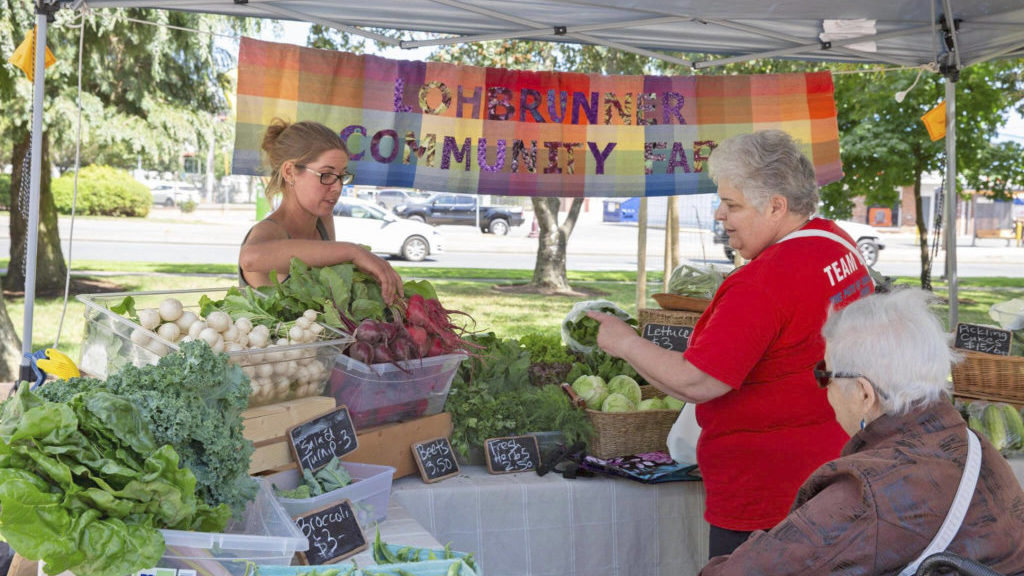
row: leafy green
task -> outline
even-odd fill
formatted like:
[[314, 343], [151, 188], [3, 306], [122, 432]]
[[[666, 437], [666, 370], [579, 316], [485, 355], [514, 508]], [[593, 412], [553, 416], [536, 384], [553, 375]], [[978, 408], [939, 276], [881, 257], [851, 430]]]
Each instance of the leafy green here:
[[591, 353], [579, 356], [579, 361], [574, 363], [566, 379], [569, 382], [573, 382], [582, 375], [596, 375], [607, 381], [620, 374], [629, 376], [642, 386], [646, 382], [627, 361], [609, 355], [596, 347]]
[[155, 565], [164, 552], [164, 540], [158, 529], [222, 531], [231, 515], [224, 504], [212, 509], [196, 496], [196, 479], [190, 470], [179, 467], [179, 456], [171, 446], [156, 443], [144, 416], [127, 400], [100, 389], [88, 390], [64, 403], [47, 402], [22, 385], [16, 395], [4, 404], [0, 416], [0, 534], [16, 552], [30, 560], [45, 560], [47, 572], [55, 574], [65, 570], [99, 576], [121, 576]]
[[522, 336], [519, 340], [520, 344], [529, 352], [531, 363], [572, 363], [576, 358], [566, 347], [562, 342], [560, 337], [556, 334], [532, 333]]
[[531, 386], [529, 377], [530, 353], [515, 339], [499, 339], [491, 332], [468, 337], [469, 341], [483, 348], [475, 355], [460, 365], [452, 384], [445, 408], [453, 417], [452, 445], [464, 458], [468, 457], [470, 446], [481, 446], [487, 438], [541, 431], [558, 430], [571, 442], [588, 439], [592, 433], [592, 428], [582, 411], [573, 409], [568, 398], [558, 386]]
[[135, 307], [135, 302], [133, 296], [126, 296], [120, 303], [110, 307], [111, 311], [120, 315], [125, 315], [137, 323], [139, 322], [137, 311]]
[[157, 444], [170, 444], [180, 456], [181, 463], [195, 474], [199, 496], [210, 505], [228, 504], [234, 512], [240, 512], [255, 495], [258, 486], [248, 475], [249, 461], [254, 446], [243, 437], [241, 412], [247, 408], [250, 384], [240, 367], [229, 362], [226, 355], [214, 353], [203, 341], [182, 342], [180, 351], [163, 357], [156, 366], [127, 366], [104, 381], [85, 377], [47, 383], [38, 392], [42, 398], [55, 402], [70, 402], [76, 394], [90, 390], [107, 391], [132, 403], [146, 419]]
[[315, 473], [307, 469], [302, 471], [302, 483], [293, 490], [280, 489], [274, 486], [275, 492], [279, 497], [294, 499], [306, 499], [324, 494], [344, 487], [352, 483], [352, 477], [337, 457], [332, 457], [329, 463]]
[[668, 285], [668, 293], [698, 298], [711, 299], [725, 278], [711, 266], [706, 269], [686, 264], [678, 266], [671, 274]]
[[[590, 347], [596, 347], [598, 333], [600, 326], [599, 322], [585, 314], [574, 320], [566, 320], [565, 323], [570, 335], [576, 342], [583, 346]], [[601, 306], [590, 309], [595, 311], [618, 316], [620, 312], [615, 308], [611, 306]], [[637, 326], [637, 321], [633, 318], [629, 318], [624, 321], [631, 326]]]

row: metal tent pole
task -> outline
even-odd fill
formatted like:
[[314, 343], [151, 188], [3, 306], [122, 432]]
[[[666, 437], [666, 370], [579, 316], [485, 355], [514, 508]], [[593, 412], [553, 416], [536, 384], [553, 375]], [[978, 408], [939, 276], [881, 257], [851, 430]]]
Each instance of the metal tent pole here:
[[20, 372], [21, 380], [34, 381], [34, 377], [29, 362], [24, 355], [32, 353], [32, 338], [33, 316], [36, 278], [42, 155], [43, 106], [48, 9], [40, 4], [37, 8], [36, 26], [32, 123], [29, 211], [26, 229], [27, 243], [25, 262], [25, 279], [24, 292], [25, 296], [22, 338], [22, 350], [23, 356]]
[[946, 270], [949, 304], [949, 329], [954, 330], [958, 320], [958, 284], [956, 254], [956, 239], [957, 235], [956, 216], [957, 183], [956, 150], [956, 82], [952, 77], [948, 77], [945, 87], [946, 115], [946, 176], [947, 188], [945, 196], [945, 208]]

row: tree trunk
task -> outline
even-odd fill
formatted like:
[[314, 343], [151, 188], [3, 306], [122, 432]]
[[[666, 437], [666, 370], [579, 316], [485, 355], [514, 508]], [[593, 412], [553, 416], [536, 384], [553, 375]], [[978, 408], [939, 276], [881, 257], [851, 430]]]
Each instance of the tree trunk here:
[[[47, 134], [43, 133], [36, 277], [36, 293], [62, 291], [67, 271], [59, 238], [58, 217], [50, 186], [50, 169]], [[26, 192], [30, 185], [30, 133], [25, 133], [15, 144], [12, 162], [14, 168], [11, 183], [12, 205], [10, 215], [10, 262], [5, 282], [7, 289], [14, 291], [24, 291], [27, 242], [28, 194], [20, 195], [24, 179]]]
[[921, 173], [917, 171], [913, 185], [917, 227], [921, 261], [921, 288], [927, 290], [932, 291], [931, 278], [931, 260], [926, 217], [923, 212], [921, 189]]
[[18, 379], [20, 375], [21, 355], [22, 342], [7, 312], [3, 296], [2, 285], [0, 285], [0, 382], [12, 382]]
[[557, 198], [533, 198], [532, 200], [539, 229], [537, 258], [531, 286], [545, 293], [567, 292], [572, 290], [567, 281], [566, 264], [566, 252], [568, 239], [572, 232], [584, 201], [580, 198], [574, 198], [563, 224], [558, 224], [558, 210], [561, 201]]

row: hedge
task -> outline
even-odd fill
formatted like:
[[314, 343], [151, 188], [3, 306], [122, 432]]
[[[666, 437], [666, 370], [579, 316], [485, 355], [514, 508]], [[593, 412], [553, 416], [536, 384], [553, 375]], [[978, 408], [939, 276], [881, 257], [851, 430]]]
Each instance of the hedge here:
[[[152, 202], [152, 195], [147, 187], [133, 178], [127, 171], [106, 166], [91, 165], [79, 170], [78, 185], [77, 214], [143, 217], [148, 215]], [[57, 210], [62, 214], [70, 214], [73, 194], [74, 172], [69, 172], [52, 181], [51, 188]]]

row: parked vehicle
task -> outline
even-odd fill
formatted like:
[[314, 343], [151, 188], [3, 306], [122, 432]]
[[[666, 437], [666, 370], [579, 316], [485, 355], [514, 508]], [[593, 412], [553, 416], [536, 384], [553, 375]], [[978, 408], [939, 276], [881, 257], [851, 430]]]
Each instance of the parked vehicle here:
[[427, 256], [439, 254], [443, 251], [444, 236], [435, 228], [424, 223], [400, 219], [368, 201], [355, 198], [341, 197], [333, 209], [336, 236], [338, 240], [347, 241], [369, 246], [372, 252], [397, 256], [410, 261], [423, 261]]
[[199, 191], [192, 185], [184, 182], [170, 181], [148, 181], [147, 184], [153, 197], [153, 203], [170, 207], [177, 206], [184, 202], [189, 201], [198, 203], [199, 199]]
[[[876, 265], [879, 255], [879, 251], [885, 248], [876, 229], [868, 225], [849, 221], [837, 220], [836, 224], [855, 240], [857, 247], [868, 266]], [[729, 246], [729, 237], [720, 221], [715, 220], [713, 225], [714, 243], [723, 244], [726, 257], [731, 261], [734, 256], [734, 249]]]
[[[473, 195], [444, 193], [435, 193], [424, 201], [416, 202], [412, 201], [396, 206], [394, 211], [398, 216], [431, 224], [477, 225], [477, 207], [478, 197]], [[490, 206], [480, 206], [479, 223], [481, 231], [493, 233], [497, 235], [506, 235], [512, 226], [520, 226], [524, 221], [522, 207]]]
[[375, 203], [387, 211], [392, 211], [396, 206], [412, 202], [425, 200], [430, 194], [414, 190], [398, 189], [384, 189], [376, 192], [374, 196]]

